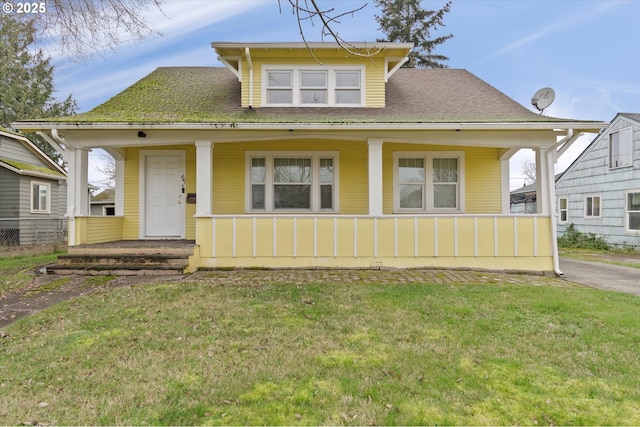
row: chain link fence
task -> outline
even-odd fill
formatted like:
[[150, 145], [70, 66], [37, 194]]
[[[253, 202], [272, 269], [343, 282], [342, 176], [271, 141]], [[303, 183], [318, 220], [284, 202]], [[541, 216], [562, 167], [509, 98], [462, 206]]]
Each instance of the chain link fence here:
[[68, 222], [66, 218], [43, 219], [39, 218], [0, 218], [0, 248], [6, 247], [29, 246], [48, 244], [66, 244], [67, 240], [67, 230]]

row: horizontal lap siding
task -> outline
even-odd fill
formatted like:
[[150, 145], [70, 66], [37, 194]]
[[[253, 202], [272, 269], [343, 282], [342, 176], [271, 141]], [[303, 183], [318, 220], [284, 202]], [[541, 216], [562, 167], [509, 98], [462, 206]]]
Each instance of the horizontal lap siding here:
[[393, 214], [393, 153], [397, 151], [423, 151], [427, 152], [442, 151], [461, 151], [465, 153], [465, 185], [466, 189], [465, 200], [466, 208], [465, 213], [475, 214], [496, 213], [501, 213], [501, 167], [497, 148], [490, 148], [408, 144], [390, 143], [383, 143], [383, 170], [384, 214]]
[[367, 145], [361, 142], [331, 141], [315, 140], [311, 141], [292, 141], [284, 142], [216, 144], [213, 153], [213, 213], [219, 215], [245, 213], [246, 175], [246, 151], [284, 151], [296, 156], [300, 152], [335, 151], [339, 153], [339, 206], [341, 214], [367, 214], [368, 207]]

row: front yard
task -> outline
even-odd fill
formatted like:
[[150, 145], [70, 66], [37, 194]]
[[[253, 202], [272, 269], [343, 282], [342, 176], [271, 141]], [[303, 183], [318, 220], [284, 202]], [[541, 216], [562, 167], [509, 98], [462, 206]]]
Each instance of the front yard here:
[[16, 322], [2, 331], [0, 369], [0, 424], [192, 425], [197, 424], [228, 425], [265, 424], [280, 425], [367, 424], [531, 425], [640, 424], [640, 387], [636, 378], [640, 368], [640, 298], [568, 285], [483, 283], [423, 284], [390, 284], [263, 282], [212, 281], [204, 273], [181, 281], [104, 290], [57, 305]]

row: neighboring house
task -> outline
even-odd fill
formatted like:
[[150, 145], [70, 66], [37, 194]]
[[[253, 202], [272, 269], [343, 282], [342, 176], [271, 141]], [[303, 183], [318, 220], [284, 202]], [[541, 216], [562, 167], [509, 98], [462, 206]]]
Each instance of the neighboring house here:
[[640, 247], [640, 114], [619, 113], [612, 121], [609, 127], [599, 134], [573, 163], [568, 168], [556, 184], [558, 211], [558, 232], [561, 236], [568, 225], [573, 223], [580, 232], [593, 233], [604, 238], [610, 244], [615, 245]]
[[537, 212], [536, 195], [536, 183], [526, 185], [518, 189], [511, 191], [510, 196], [510, 212], [514, 214], [533, 214]]
[[[211, 44], [225, 67], [183, 67], [159, 68], [107, 102], [86, 113], [66, 118], [17, 122], [16, 127], [43, 133], [51, 144], [64, 149], [75, 191], [70, 192], [70, 245], [120, 240], [184, 239], [196, 241], [196, 252], [192, 268], [235, 267], [460, 267], [558, 272], [554, 217], [553, 161], [558, 148], [568, 146], [583, 132], [599, 132], [607, 123], [554, 118], [533, 113], [464, 69], [401, 69], [413, 45], [404, 43], [356, 43], [351, 47], [361, 55], [350, 54], [334, 43], [215, 43]], [[543, 201], [536, 214], [515, 216], [509, 213], [509, 159], [522, 148], [534, 148], [543, 175], [536, 188]], [[115, 216], [90, 217], [86, 201], [87, 149], [103, 148], [116, 160]]]
[[0, 245], [34, 244], [50, 238], [57, 241], [56, 236], [62, 229], [66, 230], [66, 224], [61, 226], [63, 217], [66, 212], [67, 192], [66, 184], [67, 176], [65, 170], [50, 158], [24, 135], [0, 127]]
[[91, 194], [90, 209], [90, 215], [96, 215], [111, 216], [115, 215], [115, 189], [105, 189], [95, 195]]

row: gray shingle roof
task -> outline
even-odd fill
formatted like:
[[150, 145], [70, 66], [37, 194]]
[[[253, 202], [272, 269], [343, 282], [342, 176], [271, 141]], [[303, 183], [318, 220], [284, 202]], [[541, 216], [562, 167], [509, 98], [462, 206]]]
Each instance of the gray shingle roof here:
[[91, 111], [76, 116], [47, 120], [51, 122], [69, 122], [88, 123], [92, 122], [161, 123], [447, 123], [553, 122], [573, 121], [540, 115], [529, 110], [466, 70], [460, 69], [399, 69], [386, 85], [386, 108], [277, 107], [242, 108], [240, 101], [240, 84], [235, 76], [226, 68], [210, 67], [164, 67], [158, 69]]

